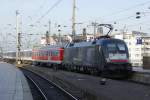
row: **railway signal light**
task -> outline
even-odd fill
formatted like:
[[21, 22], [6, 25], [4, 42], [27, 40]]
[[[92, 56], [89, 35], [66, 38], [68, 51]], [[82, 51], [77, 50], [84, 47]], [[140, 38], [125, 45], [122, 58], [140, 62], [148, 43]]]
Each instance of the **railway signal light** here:
[[136, 15], [140, 15], [140, 12], [136, 12]]
[[140, 12], [136, 12], [136, 19], [137, 19], [141, 18], [140, 14], [142, 14]]
[[136, 19], [142, 18], [140, 16], [136, 16]]

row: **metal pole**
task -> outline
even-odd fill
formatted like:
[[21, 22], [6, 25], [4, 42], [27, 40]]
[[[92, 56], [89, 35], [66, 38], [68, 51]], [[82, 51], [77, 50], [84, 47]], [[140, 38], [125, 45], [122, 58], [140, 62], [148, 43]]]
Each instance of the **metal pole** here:
[[59, 44], [61, 45], [62, 44], [61, 39], [61, 32], [60, 34], [61, 30], [59, 30]]
[[75, 5], [76, 1], [77, 0], [73, 0], [73, 7], [72, 20], [72, 32], [73, 40], [75, 40], [76, 33], [75, 28], [75, 15], [76, 3]]
[[94, 38], [95, 40], [96, 30], [96, 22], [94, 22]]
[[1, 46], [0, 48], [1, 54], [0, 52], [1, 55], [0, 56], [3, 57], [3, 50]]
[[17, 41], [16, 47], [17, 45], [16, 56], [16, 63], [18, 63], [18, 14], [19, 14], [17, 10], [16, 13], [16, 30], [17, 38], [16, 43]]
[[124, 25], [123, 30], [123, 41], [125, 38], [125, 33], [126, 25]]
[[5, 41], [4, 39], [5, 43], [6, 41], [6, 50], [8, 53], [8, 41], [7, 37], [8, 35], [6, 31]]
[[93, 22], [94, 32], [94, 40], [96, 36], [96, 29], [97, 23], [95, 22], [97, 21]]
[[59, 35], [59, 43], [61, 46], [61, 33], [60, 35], [61, 29], [61, 25], [58, 25], [58, 29]]
[[17, 39], [17, 43], [16, 47], [17, 45], [16, 56], [16, 63], [18, 64], [22, 63], [20, 61], [20, 40], [19, 27], [19, 22], [18, 24], [19, 15], [18, 17], [19, 13], [17, 9], [16, 14], [16, 29]]
[[49, 44], [51, 44], [51, 21], [49, 19]]

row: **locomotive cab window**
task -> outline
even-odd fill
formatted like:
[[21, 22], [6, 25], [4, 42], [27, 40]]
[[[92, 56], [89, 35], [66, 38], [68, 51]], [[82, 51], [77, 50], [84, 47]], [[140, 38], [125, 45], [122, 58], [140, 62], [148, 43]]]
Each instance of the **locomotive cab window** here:
[[108, 53], [109, 52], [121, 52], [126, 50], [125, 44], [121, 43], [111, 43], [107, 44]]
[[117, 48], [115, 44], [113, 43], [109, 43], [108, 45], [107, 43], [107, 48], [109, 52], [116, 52]]

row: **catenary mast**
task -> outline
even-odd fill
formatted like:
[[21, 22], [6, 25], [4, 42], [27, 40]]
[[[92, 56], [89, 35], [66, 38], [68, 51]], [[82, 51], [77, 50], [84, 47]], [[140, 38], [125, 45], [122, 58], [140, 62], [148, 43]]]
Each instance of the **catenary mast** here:
[[17, 43], [16, 47], [17, 45], [16, 56], [16, 63], [19, 64], [21, 63], [20, 48], [21, 50], [20, 46], [21, 48], [21, 41], [20, 40], [21, 36], [20, 38], [21, 33], [19, 33], [19, 22], [18, 21], [19, 17], [19, 13], [17, 9], [16, 14], [16, 29], [17, 39]]
[[76, 4], [76, 0], [73, 0], [73, 7], [72, 20], [72, 32], [73, 40], [75, 40], [76, 33], [75, 28], [75, 14]]

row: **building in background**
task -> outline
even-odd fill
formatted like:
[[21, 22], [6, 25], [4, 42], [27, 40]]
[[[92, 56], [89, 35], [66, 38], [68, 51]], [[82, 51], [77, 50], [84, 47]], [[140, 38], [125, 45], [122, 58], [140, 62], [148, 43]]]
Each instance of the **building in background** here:
[[[133, 66], [140, 66], [138, 67], [148, 68], [148, 65], [147, 67], [145, 66], [149, 64], [147, 63], [150, 62], [150, 61], [145, 61], [146, 59], [150, 58], [150, 36], [146, 33], [134, 31], [130, 32], [127, 32], [123, 34], [122, 33], [118, 34], [114, 34], [114, 37], [119, 39], [123, 39], [126, 43], [128, 47], [129, 51], [130, 62], [131, 62]], [[149, 67], [150, 69], [150, 66]]]
[[50, 36], [47, 42], [46, 41], [46, 37], [41, 37], [41, 45], [46, 45], [48, 41], [48, 44], [52, 45], [56, 45], [57, 41], [58, 40], [56, 40], [52, 37]]
[[77, 34], [75, 38], [77, 38], [74, 40], [79, 41], [90, 41], [94, 40], [94, 35], [92, 34], [88, 34], [84, 35], [82, 34], [78, 34], [78, 36]]
[[103, 28], [102, 27], [98, 27], [97, 30], [96, 36], [99, 37], [99, 36], [103, 36]]

